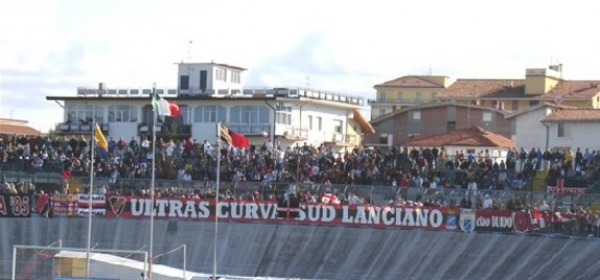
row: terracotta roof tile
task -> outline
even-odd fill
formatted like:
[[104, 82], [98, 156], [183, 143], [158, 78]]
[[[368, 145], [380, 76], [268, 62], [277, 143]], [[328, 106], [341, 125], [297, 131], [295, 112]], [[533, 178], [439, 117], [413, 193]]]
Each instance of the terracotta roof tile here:
[[43, 135], [41, 132], [26, 125], [12, 122], [4, 122], [0, 120], [0, 135], [19, 135], [36, 136]]
[[488, 131], [476, 126], [470, 128], [453, 131], [432, 136], [429, 136], [413, 140], [406, 143], [406, 146], [464, 146], [487, 147], [516, 147], [516, 142], [505, 137]]
[[537, 110], [541, 108], [551, 108], [555, 110], [572, 109], [578, 109], [578, 107], [574, 106], [567, 105], [561, 104], [557, 104], [553, 102], [544, 102], [529, 106], [505, 115], [507, 119], [513, 118], [520, 115]]
[[402, 88], [444, 88], [444, 86], [439, 84], [428, 81], [417, 76], [404, 76], [396, 79], [385, 82], [382, 84], [375, 85], [375, 88], [385, 87]]
[[561, 122], [565, 121], [570, 122], [596, 122], [600, 121], [600, 109], [564, 109], [555, 112], [545, 117], [542, 121], [547, 122]]
[[552, 99], [557, 96], [561, 96], [566, 99], [588, 99], [600, 93], [600, 81], [590, 80], [575, 81], [565, 80], [559, 81], [554, 88], [545, 94], [525, 96], [525, 79], [510, 80], [502, 79], [459, 79], [446, 89], [438, 93], [437, 97], [442, 99], [459, 98], [528, 98], [535, 96], [544, 99]]
[[516, 79], [512, 80], [508, 79], [459, 79], [444, 90], [437, 94], [438, 98], [446, 99], [453, 98], [511, 98], [524, 97], [525, 85], [525, 79]]
[[574, 99], [581, 98], [586, 99], [590, 98], [594, 96], [600, 92], [600, 81], [590, 80], [573, 81], [569, 80], [565, 80], [559, 82], [554, 88], [547, 93], [541, 96], [544, 97], [552, 98], [560, 95], [566, 99]]

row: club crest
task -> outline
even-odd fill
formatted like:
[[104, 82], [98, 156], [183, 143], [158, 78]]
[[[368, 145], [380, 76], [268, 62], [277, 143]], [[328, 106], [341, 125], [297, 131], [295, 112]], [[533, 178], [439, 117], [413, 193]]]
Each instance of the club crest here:
[[120, 196], [116, 197], [115, 195], [115, 197], [111, 197], [109, 200], [110, 206], [112, 210], [115, 215], [120, 215], [123, 211], [125, 209], [126, 201], [127, 203], [127, 198]]
[[475, 228], [475, 224], [476, 218], [475, 211], [471, 209], [461, 209], [460, 218], [459, 224], [462, 231], [467, 232], [473, 232]]

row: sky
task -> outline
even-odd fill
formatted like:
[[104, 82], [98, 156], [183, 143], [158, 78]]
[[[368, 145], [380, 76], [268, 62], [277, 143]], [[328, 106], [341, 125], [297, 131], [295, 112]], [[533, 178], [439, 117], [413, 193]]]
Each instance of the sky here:
[[544, 68], [551, 64], [563, 63], [563, 77], [570, 80], [589, 79], [600, 80], [600, 37], [597, 31], [597, 12], [587, 1], [485, 1], [441, 0], [395, 1], [252, 0], [138, 1], [120, 0], [56, 1], [0, 0], [0, 117], [27, 120], [30, 126], [45, 132], [63, 120], [63, 109], [55, 101], [46, 101], [46, 96], [74, 96], [78, 87], [97, 87], [101, 81], [109, 88], [151, 88], [154, 82], [160, 88], [175, 88], [177, 84], [177, 62], [214, 62], [234, 65], [248, 69], [242, 76], [246, 86], [267, 87], [307, 87], [374, 98], [374, 85], [406, 75], [445, 75], [451, 78], [524, 78], [526, 68]]

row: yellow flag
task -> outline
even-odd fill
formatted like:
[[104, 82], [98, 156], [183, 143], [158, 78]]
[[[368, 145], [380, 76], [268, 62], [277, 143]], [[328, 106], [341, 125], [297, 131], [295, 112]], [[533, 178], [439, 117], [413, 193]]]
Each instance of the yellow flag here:
[[97, 145], [105, 150], [109, 149], [108, 148], [108, 144], [98, 124], [98, 123], [95, 124], [94, 133], [94, 137]]

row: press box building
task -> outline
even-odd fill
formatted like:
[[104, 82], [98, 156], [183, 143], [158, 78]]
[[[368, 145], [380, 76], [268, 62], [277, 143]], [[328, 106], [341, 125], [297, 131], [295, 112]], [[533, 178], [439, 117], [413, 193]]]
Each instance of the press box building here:
[[113, 137], [117, 141], [121, 136], [127, 141], [133, 138], [147, 137], [152, 134], [153, 112], [151, 102], [153, 92], [178, 105], [180, 109], [180, 117], [159, 119], [155, 129], [157, 137], [182, 139], [191, 137], [199, 141], [207, 140], [213, 144], [216, 140], [216, 128], [218, 121], [227, 124], [231, 130], [245, 135], [254, 144], [259, 145], [265, 142], [278, 143], [284, 146], [309, 144], [317, 146], [323, 144], [332, 146], [339, 151], [352, 148], [361, 144], [363, 134], [374, 133], [373, 129], [360, 111], [364, 103], [362, 97], [314, 89], [281, 87], [245, 88], [243, 84], [243, 73], [246, 69], [240, 67], [212, 62], [208, 63], [182, 63], [178, 64], [178, 85], [173, 88], [108, 88], [101, 82], [97, 88], [77, 88], [76, 95], [54, 96], [47, 96], [46, 100], [58, 102], [64, 109], [64, 120], [56, 125], [56, 134], [68, 135], [90, 134], [93, 118], [100, 124], [107, 138]]

